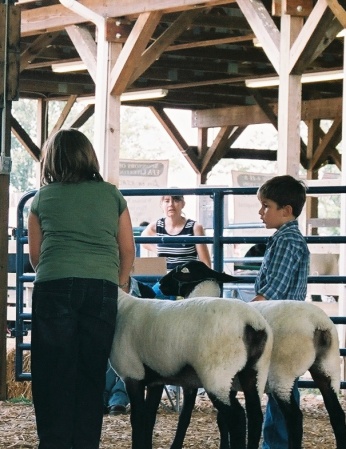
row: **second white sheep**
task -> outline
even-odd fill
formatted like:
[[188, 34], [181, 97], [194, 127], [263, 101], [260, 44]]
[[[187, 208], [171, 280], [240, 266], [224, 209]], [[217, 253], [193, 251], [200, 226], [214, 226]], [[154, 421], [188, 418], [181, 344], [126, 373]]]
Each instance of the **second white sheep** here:
[[[338, 336], [336, 327], [324, 311], [311, 303], [300, 301], [284, 300], [249, 302], [250, 307], [259, 311], [270, 325], [273, 331], [274, 341], [266, 391], [271, 392], [276, 398], [285, 417], [288, 430], [290, 449], [302, 449], [303, 421], [302, 413], [291, 392], [295, 379], [309, 371], [317, 386], [321, 391], [335, 436], [337, 449], [346, 449], [346, 433], [345, 414], [341, 407], [338, 397], [340, 386], [340, 356]], [[182, 295], [190, 298], [203, 295], [204, 290], [209, 292], [218, 287], [217, 283], [221, 275], [197, 260], [177, 267], [162, 278], [160, 282], [160, 289], [164, 294], [175, 295]], [[176, 437], [170, 449], [180, 449], [189, 423], [196, 391], [186, 391], [184, 395], [184, 402], [179, 421]], [[235, 278], [230, 277], [229, 282], [234, 282]], [[241, 414], [242, 408], [237, 409]]]

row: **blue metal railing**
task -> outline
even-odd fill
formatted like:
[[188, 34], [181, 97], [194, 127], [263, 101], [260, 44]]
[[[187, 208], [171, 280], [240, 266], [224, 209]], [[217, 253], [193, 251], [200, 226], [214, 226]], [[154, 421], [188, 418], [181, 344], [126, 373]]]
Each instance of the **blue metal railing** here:
[[[202, 196], [207, 195], [213, 199], [214, 206], [213, 221], [213, 236], [167, 237], [144, 237], [135, 235], [135, 244], [148, 243], [168, 242], [189, 243], [204, 243], [213, 245], [213, 258], [215, 271], [223, 271], [224, 263], [224, 257], [223, 248], [225, 244], [265, 243], [268, 237], [250, 236], [243, 237], [235, 236], [224, 236], [224, 197], [228, 195], [255, 195], [258, 189], [252, 187], [244, 188], [227, 188], [201, 187], [200, 188], [178, 189], [121, 189], [122, 193], [125, 197], [130, 196], [192, 195]], [[16, 305], [17, 317], [15, 330], [16, 340], [16, 352], [15, 367], [17, 380], [31, 380], [31, 374], [23, 371], [23, 352], [31, 349], [30, 343], [24, 343], [23, 338], [25, 334], [25, 323], [31, 321], [31, 313], [23, 313], [23, 298], [24, 284], [35, 280], [34, 274], [23, 274], [24, 258], [24, 246], [28, 241], [24, 224], [23, 210], [26, 204], [34, 195], [36, 191], [31, 191], [23, 195], [18, 205], [17, 212], [17, 236], [16, 281]], [[305, 236], [307, 243], [331, 243], [346, 244], [346, 236]], [[308, 283], [346, 284], [346, 276], [308, 276]], [[346, 186], [314, 187], [308, 188], [308, 194], [339, 194], [346, 193]], [[239, 283], [253, 283], [256, 276], [244, 275], [239, 277]], [[346, 325], [346, 317], [330, 317], [335, 324]], [[140, 277], [136, 276], [137, 279], [153, 283], [157, 281], [157, 276], [150, 276]], [[299, 387], [314, 387], [314, 381], [299, 381]], [[340, 348], [340, 355], [346, 356], [346, 348]], [[341, 381], [341, 388], [346, 390], [346, 381]], [[235, 229], [236, 224], [229, 227]]]

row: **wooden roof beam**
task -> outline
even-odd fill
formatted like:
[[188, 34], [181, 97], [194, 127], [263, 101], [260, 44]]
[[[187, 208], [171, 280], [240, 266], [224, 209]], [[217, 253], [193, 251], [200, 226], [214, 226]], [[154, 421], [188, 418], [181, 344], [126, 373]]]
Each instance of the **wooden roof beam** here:
[[342, 168], [341, 163], [341, 155], [334, 147], [332, 150], [331, 148], [329, 155], [330, 159], [332, 159], [337, 168], [341, 171]]
[[66, 27], [66, 31], [75, 47], [82, 60], [86, 66], [89, 73], [95, 84], [96, 82], [97, 54], [97, 45], [88, 29], [82, 26], [70, 26]]
[[45, 49], [60, 33], [60, 31], [56, 32], [52, 32], [41, 35], [32, 42], [22, 53], [20, 57], [20, 71], [22, 71], [29, 67], [34, 60], [39, 56], [41, 51]]
[[224, 154], [228, 148], [228, 139], [231, 132], [235, 127], [231, 125], [229, 126], [222, 127], [219, 131], [212, 144], [207, 151], [203, 159], [200, 171], [202, 175], [209, 172], [212, 168], [214, 166], [221, 160]]
[[333, 12], [328, 8], [328, 4], [326, 0], [318, 0], [312, 12], [307, 19], [300, 32], [292, 45], [290, 50], [289, 67], [288, 66], [289, 73], [293, 73], [302, 74], [310, 63], [319, 56], [335, 37], [342, 28], [340, 24], [335, 18]]
[[193, 49], [198, 48], [204, 48], [210, 46], [214, 46], [227, 44], [240, 43], [244, 42], [251, 41], [256, 37], [254, 33], [249, 34], [240, 36], [235, 36], [223, 38], [206, 40], [189, 42], [190, 43], [171, 45], [165, 49], [166, 52], [172, 51], [183, 50], [193, 48]]
[[[193, 111], [192, 118], [192, 127], [216, 127], [227, 126], [231, 124], [239, 126], [246, 126], [250, 124], [255, 124], [270, 123], [268, 117], [258, 105], [252, 106], [236, 106], [232, 107]], [[302, 120], [321, 119], [334, 119], [342, 116], [342, 98], [335, 98], [331, 99], [323, 99], [302, 101]], [[270, 103], [269, 107], [273, 110], [273, 114], [277, 114], [278, 107], [277, 103]]]
[[169, 135], [187, 161], [194, 171], [198, 174], [200, 173], [199, 169], [200, 163], [196, 154], [192, 149], [187, 143], [163, 109], [155, 107], [150, 107], [150, 109]]
[[310, 169], [313, 170], [317, 168], [326, 160], [326, 155], [330, 154], [330, 148], [335, 147], [336, 144], [340, 142], [341, 138], [342, 118], [338, 116], [333, 122], [332, 126], [330, 127], [328, 131], [323, 137], [320, 142], [318, 146], [315, 150], [310, 162]]
[[12, 114], [11, 116], [11, 131], [18, 140], [23, 146], [26, 150], [36, 162], [39, 162], [41, 158], [41, 151], [28, 134], [22, 127]]
[[247, 20], [258, 40], [261, 44], [266, 55], [272, 64], [275, 70], [279, 74], [280, 72], [280, 60], [279, 56], [280, 50], [280, 33], [276, 25], [261, 1], [259, 0], [237, 0], [238, 5]]
[[[201, 6], [201, 0], [157, 0], [154, 2], [150, 2], [151, 9], [149, 10], [147, 0], [138, 0], [134, 1], [122, 0], [117, 0], [115, 5], [114, 0], [77, 0], [82, 4], [96, 13], [104, 17], [111, 17], [138, 16], [145, 11], [163, 11], [165, 13], [176, 12], [190, 9], [210, 7], [226, 4], [235, 3], [237, 0], [204, 0]], [[21, 14], [21, 35], [26, 36], [53, 31], [65, 29], [66, 26], [81, 24], [87, 21], [82, 17], [61, 5], [61, 4], [60, 4], [31, 9], [23, 10]]]
[[130, 85], [155, 62], [171, 43], [175, 41], [193, 22], [196, 17], [201, 14], [201, 10], [196, 9], [194, 10], [189, 10], [182, 13], [175, 22], [152, 43], [143, 53], [139, 62], [137, 60], [137, 68], [133, 74], [129, 81]]
[[334, 14], [343, 28], [346, 28], [346, 12], [343, 6], [340, 5], [339, 1], [335, 0], [326, 0], [330, 9], [331, 9]]
[[109, 90], [111, 94], [120, 96], [126, 89], [130, 81], [131, 80], [143, 53], [159, 22], [162, 15], [161, 11], [152, 13], [144, 13], [140, 15], [135, 24], [111, 72]]
[[269, 120], [275, 128], [277, 131], [278, 127], [278, 119], [277, 114], [275, 114], [272, 108], [268, 103], [269, 102], [265, 101], [259, 90], [260, 89], [248, 89], [249, 93], [267, 116]]
[[84, 125], [89, 118], [94, 114], [95, 108], [95, 104], [88, 104], [74, 119], [74, 120], [71, 124], [71, 128], [79, 128]]
[[77, 98], [77, 96], [75, 95], [71, 95], [67, 101], [64, 108], [63, 109], [51, 132], [50, 135], [52, 135], [61, 129], [61, 128], [65, 122]]

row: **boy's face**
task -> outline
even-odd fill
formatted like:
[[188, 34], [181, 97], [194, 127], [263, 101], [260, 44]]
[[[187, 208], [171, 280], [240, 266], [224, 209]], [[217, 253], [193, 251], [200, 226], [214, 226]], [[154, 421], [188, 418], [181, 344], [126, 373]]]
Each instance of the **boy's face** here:
[[278, 229], [285, 223], [291, 220], [292, 218], [288, 209], [291, 206], [282, 207], [284, 208], [279, 208], [277, 203], [271, 200], [267, 199], [263, 197], [258, 197], [261, 204], [261, 208], [259, 210], [259, 214], [261, 219], [265, 225], [267, 229]]

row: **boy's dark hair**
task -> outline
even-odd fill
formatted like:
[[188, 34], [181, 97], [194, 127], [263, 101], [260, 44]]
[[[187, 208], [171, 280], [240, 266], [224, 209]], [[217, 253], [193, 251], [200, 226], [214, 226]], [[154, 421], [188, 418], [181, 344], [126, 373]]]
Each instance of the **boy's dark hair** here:
[[289, 205], [292, 207], [292, 213], [296, 218], [300, 215], [306, 200], [306, 187], [303, 181], [298, 180], [289, 175], [283, 175], [274, 177], [265, 182], [258, 190], [258, 195], [261, 197], [276, 202], [279, 208]]

